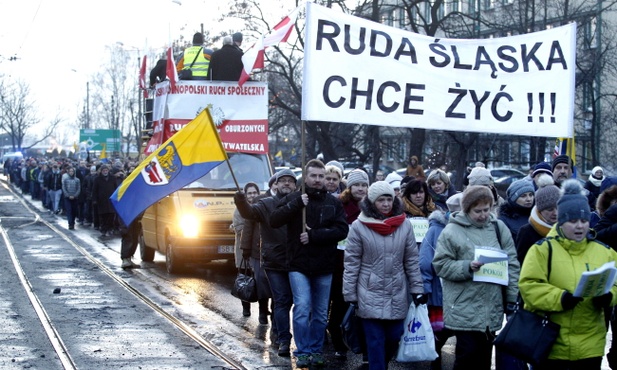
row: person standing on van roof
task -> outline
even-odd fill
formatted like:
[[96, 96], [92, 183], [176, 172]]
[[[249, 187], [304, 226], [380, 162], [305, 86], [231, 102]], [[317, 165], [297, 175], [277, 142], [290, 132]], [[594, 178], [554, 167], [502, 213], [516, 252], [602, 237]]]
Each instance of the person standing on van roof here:
[[210, 79], [214, 81], [238, 81], [242, 72], [243, 68], [242, 58], [243, 54], [242, 50], [236, 45], [235, 45], [231, 36], [225, 36], [223, 39], [223, 44], [222, 48], [213, 52], [208, 73]]
[[273, 331], [276, 331], [279, 357], [290, 357], [290, 344], [292, 337], [290, 329], [290, 311], [293, 303], [292, 294], [288, 273], [289, 267], [289, 253], [287, 247], [287, 227], [272, 227], [269, 222], [270, 216], [282, 198], [293, 192], [296, 188], [296, 177], [290, 169], [283, 169], [273, 176], [274, 180], [270, 182], [270, 188], [277, 187], [275, 195], [269, 196], [265, 195], [258, 198], [251, 204], [247, 201], [245, 193], [237, 192], [234, 197], [235, 204], [242, 217], [259, 222], [261, 242], [261, 261], [270, 285], [274, 306], [273, 311]]
[[192, 80], [208, 80], [208, 72], [212, 51], [212, 50], [203, 46], [204, 42], [204, 37], [201, 32], [197, 32], [193, 36], [192, 46], [186, 48], [177, 63], [176, 68], [179, 74], [183, 70], [192, 70]]

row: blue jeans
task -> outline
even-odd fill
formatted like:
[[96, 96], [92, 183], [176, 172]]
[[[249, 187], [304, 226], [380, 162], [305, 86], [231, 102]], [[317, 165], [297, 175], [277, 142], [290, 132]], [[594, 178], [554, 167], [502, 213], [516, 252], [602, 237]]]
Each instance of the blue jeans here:
[[293, 303], [293, 298], [289, 278], [289, 273], [284, 271], [265, 269], [265, 272], [271, 289], [273, 304], [274, 302], [273, 315], [274, 327], [276, 327], [277, 337], [277, 343], [287, 343], [291, 342], [292, 335], [290, 331], [290, 313]]
[[70, 199], [66, 196], [64, 199], [64, 207], [69, 226], [72, 227], [75, 225], [75, 221], [77, 214], [78, 208], [77, 210], [78, 204], [78, 203], [77, 199]]
[[62, 196], [62, 189], [58, 189], [60, 190], [49, 190], [49, 192], [52, 204], [51, 205], [51, 209], [54, 213], [61, 209], [60, 201]]
[[383, 370], [387, 369], [387, 365], [397, 352], [399, 343], [404, 330], [404, 320], [362, 319], [363, 326], [365, 334], [368, 358], [370, 370]]
[[295, 356], [321, 353], [327, 324], [328, 308], [332, 274], [319, 275], [315, 276], [308, 276], [300, 272], [292, 271], [289, 276], [293, 298], [293, 324], [295, 343], [297, 348], [294, 352]]

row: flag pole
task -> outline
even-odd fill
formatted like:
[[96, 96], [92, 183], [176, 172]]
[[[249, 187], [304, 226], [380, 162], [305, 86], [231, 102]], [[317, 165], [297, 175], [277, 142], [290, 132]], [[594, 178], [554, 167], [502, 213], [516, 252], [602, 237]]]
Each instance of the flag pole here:
[[225, 160], [227, 164], [228, 165], [233, 179], [238, 191], [241, 191], [239, 184], [236, 178], [234, 173], [226, 151], [225, 150], [222, 144], [218, 130], [214, 124], [209, 108], [205, 108], [207, 112], [209, 119], [210, 123], [213, 125], [213, 131], [214, 131], [217, 138], [217, 141], [221, 150], [224, 154]]
[[[305, 120], [302, 120], [301, 142], [302, 158], [302, 174], [301, 194], [305, 193], [306, 169], [306, 154], [305, 127]], [[306, 232], [306, 207], [304, 207], [302, 213], [302, 228], [303, 232]]]

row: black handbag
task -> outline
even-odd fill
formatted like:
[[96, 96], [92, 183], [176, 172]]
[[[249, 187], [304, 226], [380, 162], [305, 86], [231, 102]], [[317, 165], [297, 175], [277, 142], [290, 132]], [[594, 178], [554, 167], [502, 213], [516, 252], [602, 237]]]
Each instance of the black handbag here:
[[532, 312], [525, 310], [517, 305], [515, 311], [501, 331], [494, 340], [494, 344], [497, 349], [510, 354], [526, 362], [536, 366], [546, 360], [552, 347], [558, 336], [561, 326], [550, 321], [547, 315], [541, 316]]
[[231, 291], [231, 294], [235, 297], [243, 301], [252, 302], [258, 302], [257, 289], [256, 282], [252, 272], [248, 265], [248, 261], [243, 258], [235, 281]]
[[350, 304], [341, 323], [341, 329], [343, 341], [344, 343], [353, 353], [358, 354], [365, 352], [365, 341], [364, 332], [361, 320], [355, 313], [356, 308], [356, 304]]
[[192, 70], [191, 69], [196, 60], [199, 55], [199, 54], [203, 48], [200, 48], [194, 59], [190, 65], [188, 69], [182, 69], [178, 74], [178, 78], [181, 80], [192, 80], [193, 78]]
[[[524, 309], [520, 305], [519, 299], [517, 300], [514, 312], [495, 339], [494, 344], [497, 349], [514, 356], [530, 364], [537, 366], [547, 359], [551, 349], [559, 334], [560, 329], [560, 325], [550, 321], [546, 313], [542, 316]], [[549, 250], [548, 259], [548, 266], [547, 281], [550, 277], [552, 254], [552, 246], [548, 239], [548, 246]]]

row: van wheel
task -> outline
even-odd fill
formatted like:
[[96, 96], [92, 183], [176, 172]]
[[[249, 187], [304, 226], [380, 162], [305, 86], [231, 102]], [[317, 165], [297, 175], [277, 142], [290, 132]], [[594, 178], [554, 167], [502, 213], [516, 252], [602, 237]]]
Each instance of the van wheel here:
[[166, 250], [166, 268], [168, 273], [171, 274], [178, 273], [182, 271], [182, 261], [175, 252], [172, 243], [168, 240]]
[[147, 262], [152, 262], [154, 259], [155, 253], [155, 249], [146, 246], [143, 234], [143, 231], [140, 227], [139, 235], [139, 239], [138, 240], [140, 248], [140, 256], [142, 261]]

